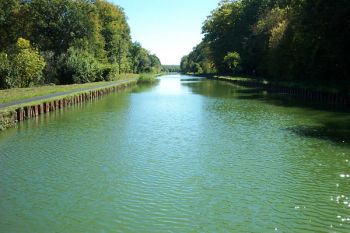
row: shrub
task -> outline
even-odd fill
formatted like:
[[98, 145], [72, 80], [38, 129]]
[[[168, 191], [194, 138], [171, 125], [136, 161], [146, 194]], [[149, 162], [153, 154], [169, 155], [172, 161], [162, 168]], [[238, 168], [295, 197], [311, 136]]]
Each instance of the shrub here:
[[44, 80], [43, 78], [44, 83], [51, 84], [53, 83], [56, 84], [60, 81], [59, 80], [60, 77], [58, 67], [59, 69], [59, 63], [57, 57], [55, 57], [55, 53], [52, 51], [44, 51], [46, 52], [41, 52], [41, 55], [44, 59], [46, 63], [45, 69], [43, 70], [43, 74]]
[[19, 38], [16, 43], [15, 52], [9, 59], [10, 69], [9, 75], [6, 81], [8, 86], [13, 87], [27, 87], [32, 85], [39, 84], [42, 80], [43, 74], [43, 70], [46, 64], [44, 59], [39, 53], [37, 49], [31, 47], [30, 41], [22, 38]]
[[155, 75], [148, 73], [143, 73], [145, 74], [141, 74], [138, 79], [137, 82], [137, 83], [141, 84], [139, 83], [153, 83], [157, 81], [156, 77], [155, 76]]
[[235, 52], [230, 52], [224, 57], [224, 61], [230, 69], [234, 72], [239, 70], [240, 62], [241, 64], [241, 59], [239, 53]]
[[192, 69], [193, 72], [197, 74], [199, 74], [203, 73], [203, 70], [200, 64], [198, 63], [194, 63]]
[[118, 64], [100, 64], [98, 68], [98, 76], [96, 81], [111, 81], [116, 80], [119, 74]]
[[8, 87], [7, 82], [7, 81], [9, 77], [10, 69], [10, 65], [8, 57], [6, 53], [0, 53], [0, 87], [1, 89], [6, 88]]
[[119, 76], [119, 66], [116, 64], [112, 64], [108, 66], [110, 67], [110, 69], [108, 75], [107, 75], [105, 80], [108, 81], [116, 80]]
[[68, 75], [70, 80], [75, 83], [84, 83], [91, 82], [95, 81], [98, 77], [99, 73], [99, 63], [94, 56], [94, 55], [85, 50], [73, 48], [75, 47], [72, 47], [68, 49], [67, 54], [63, 59], [65, 60], [63, 69], [65, 74]]

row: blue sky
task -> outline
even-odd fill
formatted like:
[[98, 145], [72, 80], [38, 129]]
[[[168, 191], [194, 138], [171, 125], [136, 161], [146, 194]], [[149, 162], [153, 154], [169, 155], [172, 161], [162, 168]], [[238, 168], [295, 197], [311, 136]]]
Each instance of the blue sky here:
[[124, 8], [131, 30], [131, 34], [133, 41], [138, 41], [145, 48], [158, 56], [163, 64], [179, 64], [182, 56], [188, 54], [196, 44], [200, 42], [202, 37], [201, 30], [202, 24], [211, 11], [217, 7], [219, 0], [109, 0], [112, 2]]

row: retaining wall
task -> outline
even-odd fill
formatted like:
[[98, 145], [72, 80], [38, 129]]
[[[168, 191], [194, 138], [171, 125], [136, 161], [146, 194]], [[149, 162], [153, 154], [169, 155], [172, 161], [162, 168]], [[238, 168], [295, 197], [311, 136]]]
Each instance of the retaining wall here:
[[275, 85], [270, 83], [266, 84], [261, 82], [248, 81], [240, 80], [236, 80], [220, 78], [214, 78], [210, 77], [207, 79], [212, 79], [225, 81], [237, 84], [248, 87], [257, 88], [268, 91], [270, 93], [275, 93], [279, 94], [292, 96], [301, 99], [309, 100], [318, 103], [330, 105], [333, 105], [340, 108], [344, 110], [350, 111], [350, 95], [342, 93], [330, 93], [312, 90], [304, 88], [283, 87]]
[[114, 86], [110, 86], [78, 93], [74, 94], [68, 96], [58, 97], [52, 100], [43, 100], [42, 102], [35, 104], [30, 104], [9, 110], [8, 111], [0, 112], [0, 131], [15, 126], [17, 122], [20, 122], [29, 119], [34, 118], [46, 113], [51, 112], [88, 101], [92, 101], [98, 99], [107, 94], [118, 91], [124, 89], [129, 86], [135, 85], [137, 81], [133, 81], [127, 82], [125, 83], [117, 84]]

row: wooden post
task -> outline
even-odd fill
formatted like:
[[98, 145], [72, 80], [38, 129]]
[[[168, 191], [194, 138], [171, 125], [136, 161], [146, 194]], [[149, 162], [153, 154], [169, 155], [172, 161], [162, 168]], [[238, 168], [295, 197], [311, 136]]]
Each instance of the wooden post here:
[[17, 120], [19, 121], [23, 121], [24, 118], [23, 113], [23, 108], [18, 108], [17, 110], [16, 108], [17, 116]]
[[44, 113], [43, 104], [39, 104], [38, 106], [39, 110], [38, 108], [39, 114], [40, 115]]
[[28, 107], [24, 107], [24, 118], [28, 118]]
[[35, 116], [38, 116], [39, 114], [39, 109], [38, 105], [35, 105], [34, 108], [34, 112]]

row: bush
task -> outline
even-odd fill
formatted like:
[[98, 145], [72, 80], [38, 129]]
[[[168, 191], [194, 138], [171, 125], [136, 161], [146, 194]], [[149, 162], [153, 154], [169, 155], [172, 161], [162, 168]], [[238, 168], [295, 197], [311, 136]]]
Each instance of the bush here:
[[63, 67], [65, 75], [69, 75], [68, 79], [75, 83], [81, 83], [94, 82], [99, 77], [100, 65], [94, 56], [94, 55], [85, 50], [73, 48], [75, 47], [70, 47], [67, 52], [67, 55], [63, 57], [64, 63], [64, 67]]
[[230, 69], [231, 70], [234, 72], [238, 71], [240, 66], [241, 60], [239, 53], [235, 52], [230, 52], [224, 57], [224, 61]]
[[110, 70], [110, 71], [107, 77], [106, 81], [110, 81], [115, 80], [120, 76], [119, 67], [117, 64], [113, 64], [109, 66], [111, 67]]
[[119, 74], [119, 70], [117, 64], [101, 64], [99, 65], [98, 74], [99, 72], [98, 77], [96, 81], [111, 81], [116, 80]]
[[1, 89], [6, 88], [8, 87], [7, 83], [7, 79], [9, 78], [10, 69], [10, 65], [7, 54], [5, 53], [0, 53], [0, 87]]
[[192, 69], [193, 72], [197, 74], [199, 74], [203, 73], [203, 70], [200, 64], [198, 63], [194, 63]]
[[44, 51], [46, 52], [41, 52], [41, 55], [44, 59], [46, 63], [45, 69], [43, 70], [43, 74], [44, 80], [43, 78], [44, 83], [50, 84], [55, 83], [53, 84], [57, 84], [59, 83], [59, 79], [60, 77], [58, 67], [59, 69], [59, 63], [56, 57], [55, 58], [55, 53], [52, 51]]
[[138, 79], [137, 82], [137, 83], [141, 84], [139, 83], [153, 83], [157, 81], [156, 77], [155, 76], [155, 75], [148, 73], [146, 74], [141, 74]]
[[37, 49], [32, 48], [29, 41], [22, 38], [19, 38], [16, 43], [15, 52], [9, 59], [9, 74], [6, 82], [9, 87], [27, 87], [41, 83], [43, 75], [43, 70], [46, 64], [44, 59], [39, 53]]

